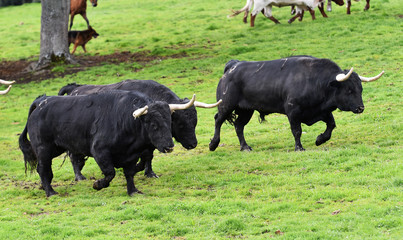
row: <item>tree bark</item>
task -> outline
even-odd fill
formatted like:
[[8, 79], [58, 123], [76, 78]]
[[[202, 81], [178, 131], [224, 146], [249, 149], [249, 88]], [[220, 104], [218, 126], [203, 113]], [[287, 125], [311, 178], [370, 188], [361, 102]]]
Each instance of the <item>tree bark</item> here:
[[54, 62], [77, 63], [71, 56], [69, 52], [68, 37], [68, 24], [70, 8], [70, 0], [42, 0], [41, 27], [41, 39], [39, 60], [34, 70], [39, 70], [49, 66], [50, 63]]

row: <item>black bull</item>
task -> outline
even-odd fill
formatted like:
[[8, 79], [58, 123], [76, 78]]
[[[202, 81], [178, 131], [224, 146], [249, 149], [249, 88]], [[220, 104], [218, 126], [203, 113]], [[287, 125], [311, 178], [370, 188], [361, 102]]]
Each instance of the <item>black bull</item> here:
[[[167, 87], [152, 80], [124, 80], [124, 81], [112, 84], [104, 85], [80, 85], [73, 83], [65, 86], [61, 88], [58, 94], [62, 95], [66, 94], [71, 95], [83, 95], [110, 90], [117, 90], [138, 91], [146, 95], [155, 101], [164, 101], [170, 104], [183, 104], [189, 101], [187, 98], [181, 99], [171, 90]], [[175, 139], [177, 141], [181, 143], [183, 147], [189, 150], [195, 148], [197, 145], [197, 140], [195, 130], [197, 123], [197, 113], [195, 107], [210, 108], [218, 106], [216, 104], [206, 104], [201, 102], [195, 101], [194, 106], [182, 111], [177, 111], [172, 114], [172, 135]], [[148, 177], [158, 177], [152, 170], [152, 164], [153, 153], [145, 152], [141, 157], [140, 171], [145, 169], [145, 175]], [[76, 180], [82, 180], [86, 178], [80, 173], [85, 163], [84, 155], [83, 158], [78, 160], [72, 161]]]
[[382, 76], [383, 72], [377, 76], [372, 78], [361, 77], [351, 70], [341, 70], [339, 66], [328, 59], [320, 59], [309, 56], [296, 56], [272, 61], [251, 62], [232, 60], [227, 63], [223, 75], [218, 84], [216, 95], [217, 99], [222, 99], [222, 103], [218, 108], [218, 112], [215, 117], [215, 132], [209, 146], [211, 152], [216, 149], [220, 141], [220, 130], [223, 123], [227, 120], [234, 125], [242, 150], [251, 150], [244, 137], [244, 127], [252, 117], [254, 110], [258, 111], [262, 120], [264, 120], [264, 116], [273, 113], [279, 113], [287, 115], [295, 141], [295, 151], [304, 150], [300, 140], [302, 132], [301, 122], [309, 126], [319, 121], [324, 121], [327, 126], [325, 132], [319, 135], [316, 140], [316, 145], [321, 145], [331, 138], [332, 131], [336, 126], [332, 112], [338, 108], [343, 111], [351, 111], [355, 113], [362, 113], [364, 109], [362, 98], [362, 88], [361, 81], [373, 81]]
[[[127, 191], [129, 195], [139, 191], [134, 187], [133, 176], [138, 171], [136, 164], [141, 154], [145, 151], [152, 151], [156, 148], [162, 152], [171, 152], [174, 146], [171, 134], [171, 115], [172, 107], [165, 102], [155, 102], [143, 94], [120, 91], [116, 91], [82, 96], [42, 96], [37, 98], [30, 107], [27, 123], [19, 139], [19, 144], [24, 156], [26, 168], [31, 166], [31, 171], [36, 167], [41, 179], [42, 184], [47, 196], [57, 194], [51, 186], [53, 175], [51, 167], [53, 158], [67, 151], [74, 157], [93, 156], [105, 176], [105, 177], [94, 182], [93, 188], [98, 190], [108, 187], [115, 175], [115, 168], [123, 168], [127, 183]], [[26, 137], [29, 133], [30, 141]]]

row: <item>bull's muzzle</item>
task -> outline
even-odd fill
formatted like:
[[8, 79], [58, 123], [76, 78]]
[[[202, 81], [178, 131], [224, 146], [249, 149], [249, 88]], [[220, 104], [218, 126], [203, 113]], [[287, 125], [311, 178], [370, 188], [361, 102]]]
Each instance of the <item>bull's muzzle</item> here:
[[166, 147], [165, 149], [164, 147], [163, 153], [171, 153], [172, 152], [174, 148], [172, 147]]
[[365, 108], [364, 106], [359, 106], [354, 112], [354, 113], [359, 114], [363, 112]]

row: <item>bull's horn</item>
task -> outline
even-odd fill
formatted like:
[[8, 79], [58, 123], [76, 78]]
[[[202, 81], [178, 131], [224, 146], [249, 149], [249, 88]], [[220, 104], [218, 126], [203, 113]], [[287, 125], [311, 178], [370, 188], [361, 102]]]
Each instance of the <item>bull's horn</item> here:
[[2, 95], [7, 94], [10, 90], [12, 86], [11, 84], [6, 90], [0, 91], [0, 95]]
[[369, 78], [365, 77], [359, 75], [359, 76], [361, 80], [361, 81], [365, 82], [369, 82], [374, 81], [380, 78], [384, 73], [384, 71], [381, 72], [381, 73], [374, 77]]
[[133, 112], [133, 116], [135, 119], [141, 116], [142, 115], [143, 115], [147, 114], [148, 106], [144, 106], [146, 107], [140, 108], [138, 109]]
[[353, 66], [347, 74], [342, 73], [337, 75], [336, 78], [337, 81], [341, 82], [345, 81], [349, 78], [353, 71]]
[[195, 107], [206, 108], [213, 108], [219, 105], [222, 101], [221, 98], [218, 102], [211, 104], [209, 104], [201, 102], [195, 101], [194, 104]]
[[182, 104], [169, 104], [169, 105], [171, 112], [175, 111], [176, 110], [183, 110], [189, 108], [194, 104], [196, 95], [194, 94], [192, 98], [188, 103]]
[[13, 84], [14, 83], [16, 82], [14, 81], [7, 81], [0, 79], [0, 84], [9, 85]]

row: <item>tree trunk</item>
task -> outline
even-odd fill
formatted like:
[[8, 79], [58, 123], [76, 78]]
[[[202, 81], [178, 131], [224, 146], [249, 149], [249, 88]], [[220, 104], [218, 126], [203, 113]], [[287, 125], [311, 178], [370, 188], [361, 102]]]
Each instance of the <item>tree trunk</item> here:
[[68, 36], [68, 24], [70, 8], [70, 0], [42, 0], [41, 29], [41, 39], [39, 60], [34, 70], [43, 69], [53, 62], [57, 62], [76, 63], [69, 53]]

